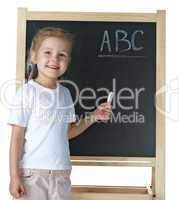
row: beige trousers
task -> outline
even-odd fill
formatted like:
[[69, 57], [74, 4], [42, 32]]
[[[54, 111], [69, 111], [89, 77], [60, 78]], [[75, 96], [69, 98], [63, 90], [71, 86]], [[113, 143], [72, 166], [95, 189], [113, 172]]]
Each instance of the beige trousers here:
[[22, 172], [22, 180], [23, 180], [27, 195], [23, 197], [16, 199], [19, 200], [72, 200], [71, 186], [71, 182], [70, 178], [71, 170], [53, 170], [33, 169], [23, 169]]

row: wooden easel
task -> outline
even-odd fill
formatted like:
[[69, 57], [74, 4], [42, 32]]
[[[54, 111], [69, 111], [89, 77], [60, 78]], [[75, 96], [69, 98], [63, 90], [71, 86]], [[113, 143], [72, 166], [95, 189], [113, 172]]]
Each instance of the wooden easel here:
[[[156, 113], [156, 157], [151, 158], [145, 157], [141, 158], [133, 157], [119, 157], [115, 158], [111, 157], [71, 157], [73, 165], [86, 166], [110, 166], [143, 167], [152, 167], [151, 187], [148, 188], [144, 187], [116, 187], [84, 186], [73, 186], [74, 198], [76, 200], [97, 200], [101, 199], [106, 200], [165, 200], [165, 119], [164, 115], [157, 110]], [[50, 20], [55, 21], [62, 20], [66, 21], [70, 20], [83, 21], [107, 21], [138, 22], [156, 22], [157, 32], [157, 39], [156, 37], [157, 44], [156, 48], [157, 52], [156, 59], [157, 57], [156, 68], [156, 91], [165, 84], [165, 11], [161, 10], [154, 13], [82, 13], [50, 12], [45, 12], [29, 11], [24, 8], [19, 8], [18, 13], [17, 45], [17, 67], [16, 76], [18, 80], [24, 80], [25, 71], [24, 73], [26, 42], [25, 44], [26, 32], [26, 24], [27, 20]], [[155, 97], [157, 106], [164, 111], [165, 109], [165, 96], [164, 93]]]

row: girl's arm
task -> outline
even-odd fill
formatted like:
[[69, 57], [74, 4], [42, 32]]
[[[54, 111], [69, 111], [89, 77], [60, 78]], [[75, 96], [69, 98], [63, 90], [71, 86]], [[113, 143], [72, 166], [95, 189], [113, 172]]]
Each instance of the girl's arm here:
[[110, 115], [112, 110], [110, 103], [104, 103], [100, 105], [99, 105], [95, 111], [91, 113], [90, 114], [90, 115], [80, 120], [79, 122], [70, 124], [69, 126], [68, 133], [68, 138], [71, 139], [75, 137], [76, 137], [82, 133], [89, 127], [97, 121], [99, 120], [104, 121], [108, 121], [110, 119]]
[[19, 162], [21, 158], [23, 149], [24, 139], [25, 127], [21, 127], [13, 125], [12, 127], [12, 131], [10, 147], [10, 176], [11, 178], [15, 177], [20, 176], [19, 171]]
[[22, 184], [21, 181], [21, 176], [19, 166], [19, 162], [21, 158], [23, 150], [24, 140], [25, 131], [25, 127], [18, 127], [20, 126], [13, 125], [12, 128], [12, 132], [11, 139], [9, 156], [10, 160], [9, 159], [10, 165], [10, 192], [15, 198], [19, 198], [22, 194], [25, 194], [25, 189]]
[[79, 121], [81, 122], [76, 123], [72, 123], [69, 125], [68, 134], [68, 139], [71, 139], [78, 136], [79, 135], [83, 132], [95, 122], [95, 121], [90, 120], [90, 119], [91, 118], [87, 119], [84, 118]]

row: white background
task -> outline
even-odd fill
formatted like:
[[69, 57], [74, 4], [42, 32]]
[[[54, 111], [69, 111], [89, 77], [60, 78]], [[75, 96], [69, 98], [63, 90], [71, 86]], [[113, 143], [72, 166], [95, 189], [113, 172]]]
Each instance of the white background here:
[[[179, 140], [178, 126], [179, 122], [179, 83], [178, 56], [179, 42], [178, 43], [179, 34], [179, 25], [178, 21], [179, 17], [179, 6], [177, 6], [176, 1], [168, 0], [167, 1], [161, 0], [124, 0], [77, 0], [73, 1], [65, 0], [49, 0], [43, 1], [37, 0], [15, 1], [6, 0], [1, 4], [0, 11], [0, 21], [1, 19], [0, 39], [0, 90], [6, 81], [15, 78], [16, 60], [16, 44], [17, 22], [17, 7], [26, 7], [31, 10], [62, 11], [77, 11], [110, 12], [154, 12], [158, 9], [167, 9], [167, 35], [166, 48], [167, 46], [166, 59], [167, 66], [166, 73], [166, 81], [168, 89], [171, 89], [166, 92], [167, 99], [166, 106], [168, 110], [166, 124], [166, 200], [177, 200], [179, 195], [178, 196], [179, 160], [178, 152]], [[150, 181], [150, 170], [144, 169], [135, 169], [131, 168], [127, 169], [123, 168], [103, 168], [99, 167], [95, 168], [91, 167], [74, 167], [72, 175], [72, 183], [77, 184], [126, 185], [147, 185]], [[7, 117], [7, 110], [0, 99], [0, 200], [7, 200], [11, 199], [8, 192], [9, 176], [8, 156], [10, 135], [10, 127], [8, 127], [6, 123]], [[9, 91], [10, 95], [13, 95], [15, 91]]]

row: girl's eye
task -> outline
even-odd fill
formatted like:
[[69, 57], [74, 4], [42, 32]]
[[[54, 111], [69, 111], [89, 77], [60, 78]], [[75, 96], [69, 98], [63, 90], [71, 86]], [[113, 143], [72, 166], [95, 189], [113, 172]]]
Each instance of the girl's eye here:
[[61, 53], [61, 54], [58, 55], [61, 57], [66, 57], [66, 55]]
[[50, 55], [50, 53], [52, 52], [48, 51], [43, 52], [48, 55]]

